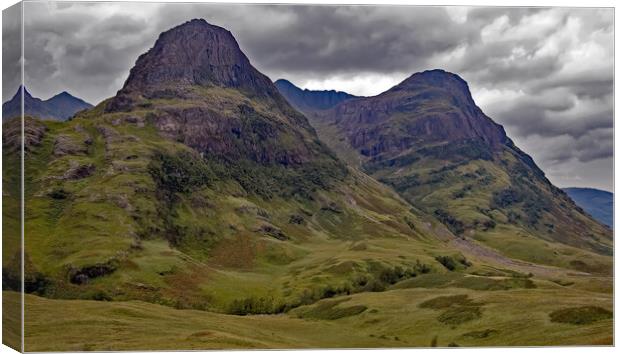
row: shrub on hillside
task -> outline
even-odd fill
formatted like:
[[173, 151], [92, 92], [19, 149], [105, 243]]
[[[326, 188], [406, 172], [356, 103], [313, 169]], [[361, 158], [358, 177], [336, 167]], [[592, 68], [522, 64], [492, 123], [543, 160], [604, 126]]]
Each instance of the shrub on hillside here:
[[472, 306], [460, 306], [458, 307], [450, 308], [440, 315], [437, 319], [441, 322], [445, 324], [452, 325], [457, 325], [477, 319], [481, 317], [482, 313], [480, 307]]
[[173, 155], [159, 152], [155, 154], [148, 167], [149, 172], [159, 188], [169, 196], [175, 193], [186, 193], [196, 188], [207, 185], [215, 178], [213, 172], [201, 157], [186, 151]]
[[434, 258], [447, 269], [450, 271], [454, 271], [457, 267], [457, 263], [456, 262], [452, 257], [448, 256], [438, 256]]
[[468, 268], [473, 264], [464, 257], [462, 256], [454, 256], [456, 257], [448, 256], [438, 256], [434, 258], [447, 269], [453, 271], [460, 267]]
[[274, 314], [284, 312], [285, 308], [285, 305], [277, 301], [272, 297], [248, 297], [243, 299], [237, 299], [233, 300], [229, 307], [229, 313], [236, 315], [261, 314]]
[[455, 235], [462, 235], [465, 230], [465, 226], [463, 222], [457, 219], [445, 210], [441, 209], [436, 209], [434, 213], [437, 218], [452, 231]]
[[449, 307], [459, 305], [465, 306], [474, 304], [472, 300], [466, 295], [454, 295], [452, 296], [441, 296], [422, 302], [417, 306], [421, 308], [440, 309], [448, 308]]

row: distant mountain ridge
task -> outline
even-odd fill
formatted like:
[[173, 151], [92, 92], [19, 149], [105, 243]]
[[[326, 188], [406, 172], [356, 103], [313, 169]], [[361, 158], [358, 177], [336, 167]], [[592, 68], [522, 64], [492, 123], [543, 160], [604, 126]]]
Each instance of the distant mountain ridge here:
[[346, 135], [353, 147], [360, 150], [361, 154], [371, 158], [388, 155], [397, 155], [408, 149], [418, 146], [461, 141], [478, 141], [496, 150], [509, 141], [502, 126], [493, 121], [478, 108], [471, 97], [467, 83], [457, 75], [440, 70], [427, 70], [413, 75], [387, 91], [376, 96], [343, 103], [335, 107], [330, 116], [330, 120], [336, 121]]
[[[64, 91], [46, 100], [42, 100], [31, 95], [24, 86], [24, 114], [42, 119], [57, 120], [63, 121], [70, 118], [79, 111], [94, 107], [91, 104]], [[3, 103], [2, 108], [3, 120], [13, 118], [21, 115], [21, 98], [22, 88], [21, 85], [11, 100]]]
[[598, 221], [612, 228], [613, 228], [613, 193], [606, 191], [593, 188], [586, 188], [573, 187], [569, 188], [562, 188], [575, 202], [579, 206]]
[[[486, 235], [496, 233], [503, 235], [526, 233], [541, 239], [584, 248], [603, 254], [612, 254], [612, 236], [609, 230], [581, 210], [563, 191], [552, 184], [531, 157], [517, 147], [507, 135], [503, 127], [484, 114], [473, 100], [467, 82], [457, 75], [440, 69], [435, 69], [413, 74], [401, 83], [378, 95], [343, 101], [331, 109], [307, 115], [320, 137], [343, 159], [393, 188], [411, 204], [435, 215], [456, 234], [482, 241], [492, 240]], [[510, 247], [512, 240], [502, 244], [493, 239], [492, 246], [507, 252], [515, 252]], [[526, 253], [520, 253], [523, 260], [532, 261]]]
[[280, 92], [289, 102], [293, 106], [304, 113], [308, 114], [314, 111], [329, 109], [344, 101], [358, 97], [345, 92], [332, 90], [315, 90], [301, 89], [289, 81], [284, 79], [279, 79], [274, 83]]

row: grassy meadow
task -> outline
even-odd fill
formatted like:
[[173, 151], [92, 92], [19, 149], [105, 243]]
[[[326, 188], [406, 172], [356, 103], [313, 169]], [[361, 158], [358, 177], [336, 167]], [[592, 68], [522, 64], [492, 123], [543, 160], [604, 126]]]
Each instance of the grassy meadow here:
[[[179, 310], [164, 306], [137, 301], [109, 302], [78, 300], [53, 300], [30, 295], [26, 296], [26, 351], [95, 350], [202, 349], [243, 348], [304, 348], [474, 346], [606, 345], [612, 344], [611, 296], [603, 293], [587, 293], [583, 291], [546, 283], [535, 289], [521, 289], [486, 291], [451, 287], [433, 288], [424, 287], [364, 293], [322, 300], [314, 304], [300, 307], [286, 314], [237, 316], [192, 310]], [[586, 319], [584, 323], [554, 322], [551, 316], [555, 311], [567, 309]], [[588, 316], [574, 310], [592, 306], [602, 309], [603, 313], [588, 322]], [[18, 294], [5, 292], [4, 297], [15, 298]], [[435, 306], [423, 305], [435, 299]]]

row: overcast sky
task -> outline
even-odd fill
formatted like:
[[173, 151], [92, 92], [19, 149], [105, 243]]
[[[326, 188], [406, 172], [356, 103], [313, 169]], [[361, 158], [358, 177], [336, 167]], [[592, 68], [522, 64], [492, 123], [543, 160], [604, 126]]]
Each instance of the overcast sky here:
[[[375, 95], [393, 86], [414, 72], [434, 68], [442, 68], [460, 75], [468, 82], [477, 103], [490, 117], [502, 124], [518, 146], [531, 155], [557, 186], [589, 186], [612, 191], [613, 181], [613, 9], [418, 7], [388, 6], [291, 6], [119, 3], [25, 3], [25, 40], [26, 86], [33, 95], [44, 99], [65, 90], [94, 104], [113, 95], [121, 87], [138, 55], [150, 49], [160, 32], [193, 18], [201, 18], [230, 30], [255, 67], [273, 79], [286, 78], [302, 88], [340, 90], [359, 95]], [[16, 53], [4, 58], [3, 71], [7, 72], [20, 56]], [[12, 90], [4, 89], [4, 102], [12, 96], [19, 83], [16, 77]]]

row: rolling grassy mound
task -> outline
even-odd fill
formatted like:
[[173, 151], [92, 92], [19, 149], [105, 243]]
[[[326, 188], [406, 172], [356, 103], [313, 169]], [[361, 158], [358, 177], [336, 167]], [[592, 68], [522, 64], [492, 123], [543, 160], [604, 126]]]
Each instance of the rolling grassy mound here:
[[[191, 310], [176, 310], [168, 307], [141, 302], [102, 302], [78, 300], [55, 300], [26, 295], [26, 349], [35, 351], [54, 350], [140, 350], [153, 349], [294, 348], [400, 347], [463, 346], [599, 345], [612, 343], [612, 319], [604, 316], [583, 324], [561, 323], [553, 320], [555, 311], [582, 306], [600, 306], [603, 312], [610, 308], [611, 299], [608, 294], [589, 298], [579, 291], [548, 287], [544, 289], [528, 289], [503, 292], [479, 292], [469, 293], [453, 288], [443, 290], [441, 295], [468, 299], [470, 303], [456, 303], [438, 309], [419, 306], [438, 297], [437, 289], [414, 289], [352, 295], [334, 306], [334, 300], [324, 300], [315, 305], [303, 307], [285, 315], [234, 316]], [[14, 300], [13, 293], [5, 292], [4, 296]], [[463, 316], [474, 311], [477, 316]]]

